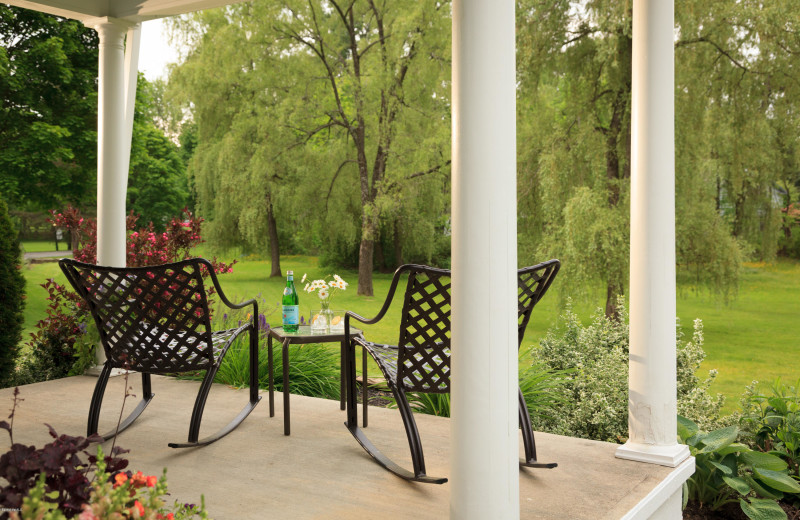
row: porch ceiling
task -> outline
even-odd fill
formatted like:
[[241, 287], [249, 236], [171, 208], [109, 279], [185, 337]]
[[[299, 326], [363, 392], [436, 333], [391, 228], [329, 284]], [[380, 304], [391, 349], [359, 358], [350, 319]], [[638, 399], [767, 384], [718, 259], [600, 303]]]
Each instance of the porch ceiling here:
[[[447, 519], [451, 486], [409, 483], [390, 474], [372, 461], [343, 426], [345, 415], [338, 402], [292, 395], [292, 436], [284, 437], [281, 407], [276, 405], [276, 416], [269, 419], [267, 395], [241, 427], [219, 442], [200, 449], [176, 450], [167, 447], [167, 441], [184, 441], [188, 432], [189, 417], [199, 383], [155, 376], [153, 382], [154, 400], [132, 428], [121, 434], [117, 444], [129, 450], [130, 469], [157, 475], [167, 466], [170, 500], [198, 503], [203, 492], [211, 517], [218, 519], [265, 518], [380, 518]], [[559, 462], [553, 470], [520, 470], [520, 511], [522, 519], [621, 519], [676, 469], [618, 459], [613, 456], [618, 445], [537, 433], [537, 450], [541, 460]], [[39, 447], [51, 440], [44, 422], [50, 424], [60, 433], [83, 435], [95, 377], [80, 376], [21, 387], [21, 401], [14, 420], [15, 441]], [[411, 465], [402, 424], [398, 411], [371, 407], [368, 434], [391, 458]], [[450, 420], [419, 414], [417, 419], [423, 441], [429, 474], [448, 476]], [[216, 385], [207, 404], [202, 435], [223, 426], [247, 400], [247, 391]], [[124, 390], [124, 379], [118, 376], [109, 382], [100, 431], [112, 429]], [[0, 390], [0, 407], [11, 408], [12, 389]], [[130, 379], [136, 393], [140, 392], [140, 377]], [[3, 435], [0, 449], [7, 449], [8, 439]]]
[[102, 17], [108, 17], [124, 19], [136, 22], [176, 15], [238, 3], [243, 0], [44, 0], [40, 1], [22, 0], [6, 0], [6, 3], [63, 17], [84, 21]]

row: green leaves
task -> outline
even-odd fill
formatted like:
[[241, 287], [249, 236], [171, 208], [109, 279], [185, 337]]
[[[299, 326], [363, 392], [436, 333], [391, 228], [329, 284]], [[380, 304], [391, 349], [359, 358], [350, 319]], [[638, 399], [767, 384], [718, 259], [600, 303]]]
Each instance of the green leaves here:
[[749, 518], [758, 519], [786, 518], [785, 514], [775, 501], [783, 498], [784, 493], [800, 493], [800, 485], [788, 473], [788, 465], [784, 460], [773, 454], [753, 451], [746, 445], [734, 442], [739, 434], [737, 426], [731, 426], [704, 433], [691, 420], [678, 416], [679, 438], [688, 445], [696, 461], [696, 470], [684, 489], [685, 500], [696, 500], [714, 510], [733, 501], [738, 494], [741, 508]]
[[785, 473], [770, 470], [761, 468], [753, 468], [754, 474], [756, 478], [765, 484], [776, 490], [788, 493], [800, 493], [800, 484]]
[[786, 520], [787, 516], [781, 507], [774, 500], [753, 499], [749, 501], [740, 498], [739, 502], [743, 512], [750, 518], [754, 520]]

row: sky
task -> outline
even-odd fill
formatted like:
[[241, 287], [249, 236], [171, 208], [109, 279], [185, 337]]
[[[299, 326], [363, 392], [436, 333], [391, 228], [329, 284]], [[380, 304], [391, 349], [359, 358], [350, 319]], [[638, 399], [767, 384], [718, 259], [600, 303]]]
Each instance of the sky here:
[[151, 81], [158, 78], [166, 79], [166, 67], [168, 63], [174, 63], [178, 61], [178, 54], [176, 50], [168, 44], [163, 22], [161, 19], [142, 22], [142, 34], [138, 70], [143, 72], [147, 80]]

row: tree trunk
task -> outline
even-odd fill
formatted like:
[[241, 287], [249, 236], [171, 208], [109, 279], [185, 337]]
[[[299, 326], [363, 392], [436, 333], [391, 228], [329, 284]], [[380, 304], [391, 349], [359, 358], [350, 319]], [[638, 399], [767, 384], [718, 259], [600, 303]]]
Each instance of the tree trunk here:
[[378, 222], [377, 216], [372, 215], [369, 208], [365, 208], [363, 216], [362, 229], [362, 236], [359, 253], [359, 269], [358, 286], [357, 295], [373, 296], [373, 288], [372, 277], [374, 246]]
[[402, 239], [400, 222], [399, 218], [394, 221], [394, 227], [393, 240], [395, 259], [395, 269], [401, 265], [403, 265], [404, 261], [402, 247]]
[[271, 260], [271, 272], [270, 277], [282, 277], [282, 271], [280, 265], [280, 255], [278, 234], [276, 221], [270, 196], [268, 194], [267, 199], [267, 213], [268, 235]]
[[357, 294], [365, 296], [373, 296], [372, 272], [372, 268], [374, 244], [373, 240], [362, 238], [359, 253], [359, 266], [358, 287]]
[[617, 297], [623, 294], [623, 290], [621, 286], [617, 286], [613, 281], [609, 281], [607, 285], [607, 296], [605, 310], [605, 316], [616, 321], [619, 321], [620, 317], [619, 309], [617, 305]]

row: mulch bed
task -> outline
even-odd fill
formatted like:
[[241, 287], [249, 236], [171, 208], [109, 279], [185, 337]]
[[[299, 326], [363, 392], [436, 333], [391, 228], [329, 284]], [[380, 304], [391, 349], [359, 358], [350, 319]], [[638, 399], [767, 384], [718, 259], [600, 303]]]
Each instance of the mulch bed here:
[[[683, 513], [683, 520], [748, 520], [748, 517], [742, 512], [738, 503], [734, 503], [728, 504], [717, 511], [712, 511], [706, 508], [700, 508], [698, 504], [694, 503], [689, 503]], [[781, 502], [780, 504], [786, 513], [789, 520], [800, 520], [800, 509], [791, 505]]]

